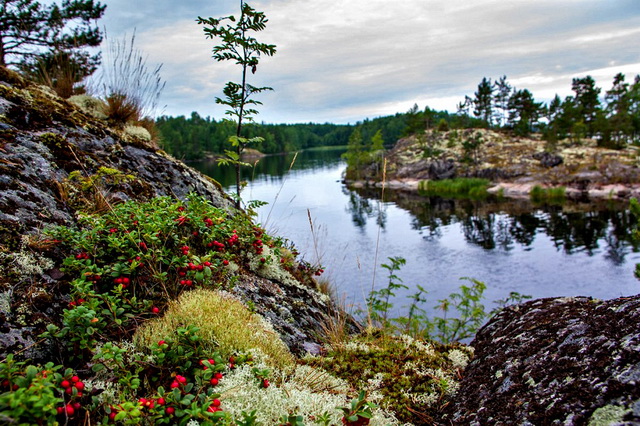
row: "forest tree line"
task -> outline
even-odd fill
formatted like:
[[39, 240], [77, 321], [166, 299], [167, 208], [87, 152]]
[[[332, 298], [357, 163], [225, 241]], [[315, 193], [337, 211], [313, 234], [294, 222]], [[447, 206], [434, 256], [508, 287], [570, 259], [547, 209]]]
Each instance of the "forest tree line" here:
[[[345, 146], [355, 129], [359, 129], [360, 136], [365, 141], [370, 141], [379, 131], [385, 146], [392, 146], [400, 138], [414, 132], [416, 127], [425, 127], [424, 115], [428, 114], [433, 122], [445, 121], [455, 127], [464, 123], [457, 114], [432, 110], [428, 108], [421, 112], [416, 104], [408, 112], [366, 120], [352, 124], [311, 123], [289, 124], [280, 124], [250, 123], [243, 128], [244, 137], [251, 138], [258, 136], [264, 138], [263, 142], [255, 147], [266, 154], [282, 153], [323, 146]], [[187, 118], [183, 116], [173, 117], [163, 116], [157, 119], [156, 125], [161, 137], [162, 148], [174, 156], [187, 160], [201, 159], [207, 153], [223, 153], [229, 146], [227, 140], [235, 132], [235, 124], [227, 120], [217, 120], [210, 117], [203, 118], [195, 111]], [[482, 121], [475, 119], [464, 119], [465, 123], [470, 122], [476, 125], [482, 125]]]
[[467, 96], [458, 106], [458, 114], [482, 120], [485, 127], [509, 130], [523, 136], [539, 131], [547, 141], [552, 142], [568, 138], [574, 141], [579, 141], [585, 137], [597, 139], [599, 146], [619, 149], [630, 143], [638, 143], [640, 136], [640, 75], [636, 76], [633, 83], [628, 83], [624, 74], [618, 73], [614, 78], [610, 89], [605, 91], [603, 97], [601, 88], [596, 86], [595, 80], [590, 76], [573, 79], [571, 88], [574, 94], [561, 99], [558, 94], [547, 104], [535, 101], [531, 92], [527, 89], [518, 89], [509, 84], [505, 75], [492, 83], [490, 78], [483, 78], [473, 97]]
[[[505, 75], [494, 82], [487, 78], [483, 78], [473, 96], [468, 96], [459, 104], [457, 113], [433, 110], [427, 106], [423, 111], [416, 104], [407, 112], [344, 125], [327, 123], [279, 124], [252, 123], [245, 127], [245, 137], [250, 138], [259, 136], [265, 139], [257, 148], [264, 153], [281, 153], [322, 146], [346, 145], [355, 129], [359, 129], [359, 136], [365, 143], [371, 140], [379, 130], [385, 146], [393, 145], [399, 138], [432, 128], [443, 130], [481, 127], [510, 131], [525, 137], [533, 132], [541, 132], [546, 140], [552, 142], [568, 138], [575, 142], [587, 137], [596, 138], [600, 146], [612, 148], [622, 148], [630, 143], [638, 143], [640, 136], [640, 76], [636, 76], [633, 83], [626, 83], [624, 74], [620, 73], [615, 76], [611, 88], [603, 93], [591, 76], [573, 79], [572, 84], [573, 95], [561, 99], [558, 95], [548, 104], [535, 101], [529, 89], [518, 89], [512, 86]], [[202, 117], [194, 111], [190, 117], [160, 117], [156, 123], [163, 148], [174, 156], [188, 160], [200, 159], [207, 153], [221, 153], [228, 148], [227, 138], [234, 133], [234, 124], [228, 121]]]

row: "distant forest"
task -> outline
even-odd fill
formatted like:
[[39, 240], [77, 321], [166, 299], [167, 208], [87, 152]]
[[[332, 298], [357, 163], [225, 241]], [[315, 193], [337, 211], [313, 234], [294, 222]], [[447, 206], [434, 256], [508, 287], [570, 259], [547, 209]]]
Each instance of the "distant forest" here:
[[[265, 141], [255, 147], [267, 154], [290, 152], [313, 147], [346, 145], [351, 135], [357, 127], [365, 144], [380, 130], [385, 146], [393, 145], [399, 138], [432, 128], [441, 130], [483, 127], [509, 131], [522, 136], [541, 131], [546, 141], [553, 142], [568, 138], [576, 142], [586, 137], [597, 139], [600, 146], [619, 149], [630, 143], [640, 143], [640, 76], [636, 76], [633, 83], [625, 83], [625, 76], [620, 73], [614, 77], [612, 87], [601, 96], [602, 91], [591, 76], [572, 79], [573, 95], [562, 99], [557, 95], [548, 105], [535, 100], [529, 90], [512, 87], [505, 76], [493, 82], [488, 78], [483, 78], [473, 96], [468, 96], [459, 104], [457, 113], [432, 110], [428, 106], [422, 111], [416, 104], [407, 112], [344, 125], [326, 123], [282, 124], [251, 123], [243, 127], [243, 136], [249, 138], [260, 136]], [[160, 117], [156, 123], [163, 148], [175, 157], [190, 160], [200, 159], [207, 154], [218, 154], [229, 148], [227, 138], [235, 133], [235, 124], [229, 121], [202, 117], [194, 111], [190, 117]]]
[[[412, 132], [416, 121], [423, 123], [426, 113], [436, 122], [443, 121], [453, 123], [461, 121], [457, 115], [446, 112], [433, 111], [428, 108], [424, 111], [419, 111], [415, 105], [409, 112], [386, 116], [346, 125], [306, 123], [302, 124], [248, 124], [243, 127], [243, 136], [249, 138], [260, 136], [265, 141], [254, 147], [267, 154], [289, 152], [323, 146], [346, 146], [349, 138], [355, 129], [359, 127], [363, 140], [368, 141], [380, 130], [385, 146], [391, 146], [401, 137]], [[226, 120], [216, 120], [209, 117], [204, 118], [194, 111], [189, 118], [162, 116], [156, 122], [156, 126], [160, 133], [162, 148], [177, 158], [188, 160], [200, 159], [207, 153], [223, 153], [225, 149], [229, 149], [227, 138], [235, 133], [235, 124]], [[480, 120], [472, 120], [477, 124], [481, 124]]]

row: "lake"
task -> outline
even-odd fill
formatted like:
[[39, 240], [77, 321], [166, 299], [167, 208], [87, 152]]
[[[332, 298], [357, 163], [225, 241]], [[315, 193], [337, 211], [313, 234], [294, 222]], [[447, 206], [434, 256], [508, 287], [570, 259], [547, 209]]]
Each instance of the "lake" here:
[[[409, 304], [408, 296], [415, 293], [417, 283], [428, 290], [426, 308], [431, 308], [463, 284], [460, 277], [470, 277], [487, 283], [485, 306], [494, 307], [492, 302], [517, 292], [536, 298], [562, 296], [589, 296], [606, 299], [640, 293], [640, 282], [634, 276], [635, 264], [640, 262], [637, 246], [629, 242], [630, 216], [624, 205], [610, 203], [592, 204], [565, 204], [561, 206], [534, 206], [529, 201], [491, 202], [445, 200], [386, 190], [382, 201], [380, 190], [350, 190], [340, 180], [346, 165], [340, 157], [342, 149], [300, 151], [292, 164], [294, 154], [261, 158], [254, 168], [244, 171], [243, 178], [249, 182], [242, 194], [244, 200], [261, 200], [269, 203], [258, 210], [258, 220], [269, 232], [292, 240], [306, 261], [323, 264], [326, 272], [323, 276], [331, 281], [347, 306], [354, 310], [364, 305], [365, 296], [373, 286], [377, 289], [387, 285], [387, 271], [378, 266], [392, 256], [404, 257], [407, 263], [397, 274], [410, 289], [400, 293], [394, 307], [396, 314]], [[217, 180], [229, 191], [235, 191], [234, 173], [231, 167], [219, 167], [210, 161], [190, 164]]]

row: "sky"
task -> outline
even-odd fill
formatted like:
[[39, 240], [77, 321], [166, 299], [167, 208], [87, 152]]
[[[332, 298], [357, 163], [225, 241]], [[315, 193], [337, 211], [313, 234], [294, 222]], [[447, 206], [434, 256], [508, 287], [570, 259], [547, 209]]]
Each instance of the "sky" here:
[[[249, 84], [274, 88], [255, 97], [262, 102], [256, 121], [271, 123], [327, 122], [344, 124], [407, 111], [414, 105], [453, 112], [466, 95], [472, 96], [483, 76], [495, 80], [504, 75], [518, 89], [529, 89], [537, 100], [547, 102], [557, 93], [563, 98], [571, 93], [572, 78], [591, 75], [603, 92], [609, 89], [615, 73], [624, 72], [629, 83], [640, 71], [640, 0], [259, 0], [247, 2], [268, 17], [267, 29], [254, 35], [259, 41], [278, 46], [276, 56], [262, 58], [255, 75], [250, 75]], [[162, 64], [161, 76], [166, 82], [159, 114], [188, 116], [195, 110], [203, 117], [224, 118], [224, 107], [214, 104], [226, 82], [240, 80], [240, 67], [230, 62], [215, 62], [210, 52], [217, 41], [205, 38], [202, 26], [196, 23], [197, 16], [217, 18], [239, 13], [240, 0], [102, 0], [108, 6], [105, 15], [98, 23], [107, 30], [107, 39], [122, 39], [136, 33], [135, 46], [147, 55], [148, 67]]]

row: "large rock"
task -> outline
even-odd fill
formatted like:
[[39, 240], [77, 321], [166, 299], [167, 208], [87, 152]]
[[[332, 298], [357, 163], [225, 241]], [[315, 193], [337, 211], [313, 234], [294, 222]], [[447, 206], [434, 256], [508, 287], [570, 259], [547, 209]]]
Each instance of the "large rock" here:
[[478, 425], [503, 425], [512, 424], [527, 425], [640, 424], [640, 296], [601, 301], [588, 298], [563, 298], [541, 299], [506, 309], [480, 330], [472, 344], [475, 348], [475, 359], [467, 368], [452, 411], [453, 424]]
[[563, 159], [562, 156], [544, 151], [533, 154], [533, 158], [540, 161], [540, 163], [543, 167], [550, 168], [555, 167], [563, 163]]
[[[47, 355], [38, 337], [69, 303], [68, 278], [52, 267], [61, 258], [43, 258], [26, 244], [23, 236], [36, 233], [50, 225], [76, 226], [76, 212], [67, 185], [71, 173], [80, 173], [83, 177], [96, 176], [100, 169], [134, 177], [121, 184], [104, 183], [101, 189], [104, 196], [114, 203], [126, 200], [145, 201], [156, 196], [168, 196], [183, 199], [190, 193], [202, 195], [217, 207], [232, 209], [233, 203], [216, 182], [168, 155], [145, 139], [108, 126], [106, 122], [88, 116], [75, 106], [43, 88], [28, 82], [6, 68], [0, 67], [0, 360], [9, 352], [37, 359]], [[298, 353], [317, 349], [324, 317], [331, 309], [331, 302], [308, 285], [303, 285], [294, 280], [267, 279], [245, 270], [232, 290], [271, 322], [292, 350]], [[24, 277], [17, 273], [17, 269], [24, 269]]]

